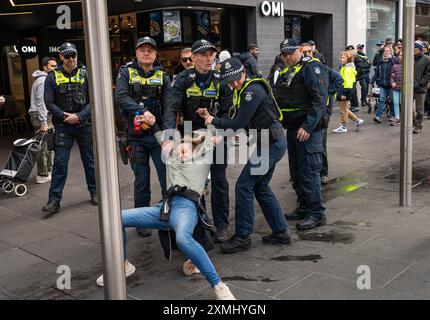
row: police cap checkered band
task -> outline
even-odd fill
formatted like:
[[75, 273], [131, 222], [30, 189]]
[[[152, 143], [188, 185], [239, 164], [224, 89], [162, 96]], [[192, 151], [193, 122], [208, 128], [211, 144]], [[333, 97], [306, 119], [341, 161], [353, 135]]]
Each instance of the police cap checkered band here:
[[233, 75], [240, 73], [244, 70], [244, 66], [242, 64], [238, 69], [226, 70], [225, 73], [221, 74], [221, 79], [225, 79]]
[[64, 55], [70, 53], [77, 53], [77, 50], [75, 45], [71, 43], [67, 42], [61, 45], [59, 49], [59, 54]]
[[202, 39], [194, 42], [194, 43], [192, 46], [192, 54], [201, 53], [203, 53], [209, 50], [216, 51], [217, 51], [216, 47], [210, 42], [206, 40]]
[[281, 43], [280, 48], [281, 53], [294, 53], [298, 48], [299, 50], [300, 46], [297, 40], [293, 38], [290, 38], [285, 40]]

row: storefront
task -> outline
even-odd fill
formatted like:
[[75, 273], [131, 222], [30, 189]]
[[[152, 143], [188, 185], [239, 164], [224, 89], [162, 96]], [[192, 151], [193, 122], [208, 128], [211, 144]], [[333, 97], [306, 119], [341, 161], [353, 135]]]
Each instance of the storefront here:
[[[255, 0], [222, 0], [202, 1], [182, 2], [182, 6], [177, 6], [178, 1], [160, 1], [158, 8], [155, 1], [146, 1], [133, 4], [134, 10], [126, 11], [126, 6], [122, 12], [120, 2], [111, 1], [119, 12], [109, 16], [109, 23], [112, 63], [112, 81], [113, 85], [120, 66], [133, 59], [135, 41], [142, 36], [150, 36], [156, 39], [159, 48], [157, 57], [168, 73], [172, 74], [179, 63], [179, 55], [182, 48], [191, 46], [194, 41], [203, 38], [210, 40], [221, 50], [226, 49], [232, 54], [246, 51], [248, 43], [257, 43], [260, 48], [259, 64], [263, 74], [267, 75], [279, 50], [279, 44], [287, 37], [295, 37], [301, 41], [314, 40], [319, 50], [325, 55], [329, 65], [337, 65], [337, 54], [345, 47], [346, 9], [345, 0], [314, 1], [310, 0], [289, 0], [274, 2]], [[6, 66], [8, 73], [1, 82], [4, 91], [9, 91], [25, 100], [25, 104], [29, 107], [29, 92], [32, 82], [31, 74], [40, 64], [41, 59], [45, 56], [58, 57], [57, 50], [59, 45], [65, 41], [70, 41], [77, 45], [80, 60], [85, 63], [85, 45], [82, 18], [72, 20], [70, 29], [59, 30], [54, 24], [18, 31], [17, 42], [30, 37], [37, 45], [38, 54], [36, 58], [25, 60], [18, 57], [11, 51], [15, 43], [10, 43], [2, 48], [2, 63]], [[22, 70], [18, 71], [19, 64]]]

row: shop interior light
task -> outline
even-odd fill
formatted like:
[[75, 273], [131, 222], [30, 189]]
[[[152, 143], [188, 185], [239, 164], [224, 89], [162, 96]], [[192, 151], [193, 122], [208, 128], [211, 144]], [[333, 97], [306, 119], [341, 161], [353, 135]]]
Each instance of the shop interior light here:
[[32, 6], [52, 5], [53, 5], [69, 3], [79, 3], [83, 1], [81, 0], [74, 0], [64, 1], [46, 2], [36, 2], [17, 4], [14, 2], [17, 0], [9, 0], [9, 1], [13, 7]]
[[33, 12], [14, 12], [12, 13], [0, 13], [0, 16], [18, 15], [24, 15], [33, 14]]

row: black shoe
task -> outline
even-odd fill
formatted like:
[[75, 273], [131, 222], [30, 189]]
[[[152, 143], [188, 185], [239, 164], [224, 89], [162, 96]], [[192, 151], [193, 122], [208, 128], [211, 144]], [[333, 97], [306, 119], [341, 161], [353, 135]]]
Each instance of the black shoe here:
[[299, 221], [297, 222], [296, 227], [299, 230], [307, 230], [315, 228], [326, 224], [326, 218], [324, 217], [320, 218], [316, 218], [312, 216], [311, 216], [307, 218]]
[[350, 111], [354, 113], [359, 112], [359, 108], [351, 108]]
[[244, 237], [236, 235], [234, 235], [234, 236], [220, 246], [220, 249], [222, 253], [235, 253], [237, 252], [249, 250], [249, 249], [251, 245], [251, 240], [248, 235], [248, 237]]
[[217, 243], [221, 243], [226, 241], [227, 239], [228, 241], [228, 229], [223, 229], [219, 228], [221, 229], [217, 229], [214, 239], [214, 242]]
[[274, 233], [270, 234], [272, 235], [262, 237], [262, 240], [264, 244], [284, 244], [286, 245], [291, 243], [291, 239], [290, 235], [288, 231], [284, 231], [286, 232]]
[[368, 114], [372, 114], [371, 113], [372, 110], [370, 104], [368, 107]]
[[375, 117], [373, 120], [373, 121], [377, 123], [381, 123], [383, 122], [379, 119]]
[[91, 193], [91, 203], [93, 206], [97, 206], [98, 204], [97, 194], [93, 193], [92, 195]]
[[142, 228], [136, 228], [136, 230], [139, 236], [144, 237], [150, 237], [152, 234], [152, 229]]
[[297, 208], [291, 212], [284, 215], [286, 220], [288, 221], [292, 221], [301, 220], [307, 218], [308, 216], [307, 211], [306, 213], [303, 209]]
[[55, 213], [59, 212], [61, 208], [60, 207], [60, 203], [56, 201], [52, 200], [49, 200], [47, 204], [42, 208], [42, 211], [48, 212], [52, 214]]

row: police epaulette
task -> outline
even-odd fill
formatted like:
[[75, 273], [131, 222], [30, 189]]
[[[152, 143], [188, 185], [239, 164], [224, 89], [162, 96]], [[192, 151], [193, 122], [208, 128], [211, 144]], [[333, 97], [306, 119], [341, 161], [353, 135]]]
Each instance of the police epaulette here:
[[310, 57], [306, 56], [302, 58], [301, 61], [301, 62], [306, 63], [311, 61], [313, 59]]

